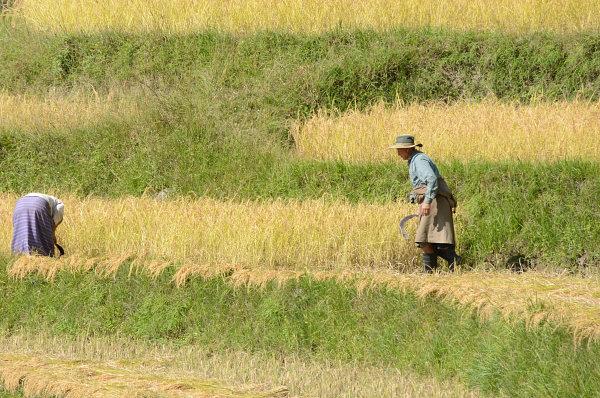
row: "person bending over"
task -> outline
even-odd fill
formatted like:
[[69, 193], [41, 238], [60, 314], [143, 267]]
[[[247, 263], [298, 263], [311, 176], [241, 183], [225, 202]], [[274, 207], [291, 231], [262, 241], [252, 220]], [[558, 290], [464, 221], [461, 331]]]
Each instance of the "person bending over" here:
[[62, 201], [54, 196], [38, 193], [30, 193], [18, 199], [15, 206], [13, 214], [13, 232], [11, 248], [13, 253], [18, 254], [26, 253], [26, 254], [47, 256], [54, 257], [55, 253], [56, 236], [55, 232], [58, 225], [62, 222], [64, 213], [64, 205]]

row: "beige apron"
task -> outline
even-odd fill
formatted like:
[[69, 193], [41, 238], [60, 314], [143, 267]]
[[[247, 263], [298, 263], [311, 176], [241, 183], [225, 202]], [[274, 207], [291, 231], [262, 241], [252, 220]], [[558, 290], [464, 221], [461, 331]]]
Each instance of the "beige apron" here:
[[[439, 190], [436, 196], [431, 203], [430, 214], [426, 216], [422, 214], [419, 215], [419, 223], [415, 238], [415, 243], [422, 243], [455, 244], [455, 234], [452, 214], [454, 209], [456, 208], [457, 202], [449, 188], [444, 180], [441, 177], [438, 181]], [[424, 185], [413, 189], [410, 194], [416, 196], [416, 202], [421, 206], [428, 186]]]

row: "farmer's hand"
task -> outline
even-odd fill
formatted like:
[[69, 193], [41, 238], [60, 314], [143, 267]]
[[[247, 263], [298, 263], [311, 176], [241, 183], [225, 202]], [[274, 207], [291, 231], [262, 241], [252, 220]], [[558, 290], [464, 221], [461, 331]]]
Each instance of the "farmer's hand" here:
[[430, 214], [430, 203], [426, 203], [424, 202], [421, 204], [420, 211], [421, 214], [426, 216]]

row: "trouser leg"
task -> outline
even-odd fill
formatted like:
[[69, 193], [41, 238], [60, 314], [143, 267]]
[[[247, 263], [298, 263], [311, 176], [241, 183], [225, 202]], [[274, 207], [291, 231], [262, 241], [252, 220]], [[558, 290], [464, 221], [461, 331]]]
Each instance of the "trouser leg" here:
[[423, 253], [422, 257], [423, 263], [423, 272], [426, 273], [432, 273], [437, 267], [437, 255], [434, 253]]
[[435, 245], [435, 253], [447, 261], [450, 270], [454, 270], [454, 266], [462, 263], [462, 257], [456, 254], [455, 249], [455, 245]]

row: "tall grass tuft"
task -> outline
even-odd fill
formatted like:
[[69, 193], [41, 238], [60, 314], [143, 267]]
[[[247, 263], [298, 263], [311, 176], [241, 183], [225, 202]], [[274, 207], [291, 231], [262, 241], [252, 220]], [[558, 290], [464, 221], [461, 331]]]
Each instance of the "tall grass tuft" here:
[[465, 162], [480, 160], [501, 161], [511, 160], [540, 161], [551, 161], [569, 159], [584, 159], [595, 160], [600, 158], [600, 140], [589, 139], [600, 135], [600, 103], [577, 101], [569, 102], [535, 103], [531, 105], [521, 105], [491, 100], [476, 103], [462, 102], [450, 105], [439, 103], [386, 106], [381, 102], [364, 112], [351, 110], [345, 113], [322, 111], [306, 121], [295, 123], [293, 134], [298, 155], [306, 158], [363, 162], [385, 161], [397, 159], [396, 151], [388, 149], [398, 135], [410, 134], [425, 145], [424, 151], [439, 161], [459, 160]]
[[600, 13], [600, 4], [593, 0], [561, 0], [551, 1], [537, 0], [518, 2], [507, 0], [437, 0], [425, 2], [414, 0], [395, 1], [391, 0], [373, 0], [365, 1], [337, 0], [325, 2], [314, 0], [292, 0], [283, 2], [270, 0], [255, 1], [237, 0], [224, 2], [215, 0], [206, 1], [194, 0], [175, 1], [137, 0], [124, 2], [115, 0], [100, 1], [60, 0], [20, 0], [17, 12], [31, 25], [42, 30], [79, 31], [94, 31], [121, 30], [141, 32], [152, 30], [161, 30], [167, 32], [182, 32], [212, 30], [243, 32], [263, 31], [308, 32], [321, 32], [341, 28], [386, 30], [406, 26], [439, 26], [462, 30], [499, 30], [513, 32], [551, 31], [566, 32], [598, 30], [600, 23], [597, 17]]

